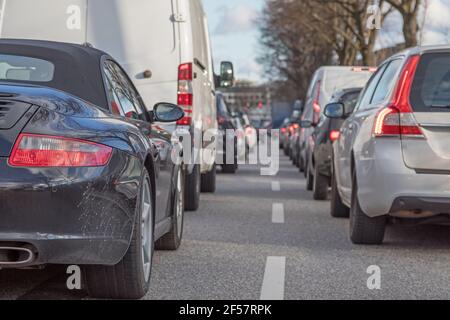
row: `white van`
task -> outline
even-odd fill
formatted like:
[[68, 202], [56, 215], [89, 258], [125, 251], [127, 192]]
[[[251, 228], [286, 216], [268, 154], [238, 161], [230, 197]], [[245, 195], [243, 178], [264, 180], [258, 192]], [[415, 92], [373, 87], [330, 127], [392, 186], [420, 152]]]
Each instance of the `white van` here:
[[[201, 0], [11, 0], [0, 0], [0, 37], [5, 38], [48, 40], [75, 43], [87, 43], [110, 54], [125, 68], [149, 108], [159, 101], [171, 102], [182, 106], [186, 111], [186, 117], [177, 124], [188, 129], [192, 135], [195, 131], [203, 133], [210, 129], [217, 129], [215, 98], [215, 83], [232, 84], [233, 72], [232, 64], [227, 62], [223, 63], [221, 69], [222, 78], [214, 76], [213, 66], [207, 20], [203, 8]], [[186, 181], [186, 197], [185, 205], [187, 210], [196, 210], [199, 204], [200, 190], [207, 192], [215, 192], [215, 165], [201, 158], [198, 165], [192, 164], [188, 166]], [[215, 160], [215, 151], [210, 148], [204, 148], [210, 151], [209, 158]]]
[[302, 122], [302, 126], [301, 133], [298, 138], [299, 154], [299, 161], [300, 169], [303, 170], [307, 179], [307, 189], [311, 191], [313, 187], [312, 156], [313, 144], [314, 142], [311, 137], [319, 121], [324, 117], [323, 112], [325, 107], [329, 102], [335, 92], [345, 89], [352, 88], [364, 87], [365, 85], [377, 68], [362, 66], [324, 66], [317, 69], [313, 76], [308, 90], [305, 104], [301, 118]]

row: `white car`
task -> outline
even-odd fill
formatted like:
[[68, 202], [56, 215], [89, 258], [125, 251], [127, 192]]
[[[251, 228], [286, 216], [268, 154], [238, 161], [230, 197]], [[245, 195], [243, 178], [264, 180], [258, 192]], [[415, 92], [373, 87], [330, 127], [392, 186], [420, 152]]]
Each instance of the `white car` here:
[[[189, 131], [193, 135], [194, 131], [199, 131], [201, 138], [208, 129], [217, 129], [215, 98], [216, 83], [221, 83], [228, 87], [233, 81], [233, 68], [230, 62], [222, 63], [220, 81], [214, 74], [207, 18], [204, 11], [201, 0], [79, 0], [16, 0], [5, 1], [0, 30], [3, 38], [49, 40], [82, 44], [87, 43], [110, 54], [123, 66], [134, 83], [147, 106], [152, 106], [160, 100], [180, 105], [185, 109], [186, 117], [179, 121], [178, 125]], [[200, 190], [207, 192], [215, 192], [215, 148], [206, 148], [208, 140], [201, 146], [207, 154], [188, 166], [186, 180], [186, 210], [196, 210], [199, 205]], [[207, 162], [206, 158], [213, 159]]]

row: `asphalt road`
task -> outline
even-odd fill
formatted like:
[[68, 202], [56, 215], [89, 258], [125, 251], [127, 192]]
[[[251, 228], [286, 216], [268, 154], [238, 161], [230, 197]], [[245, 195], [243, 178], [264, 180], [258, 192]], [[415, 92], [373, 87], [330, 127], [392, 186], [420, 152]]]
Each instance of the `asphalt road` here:
[[[219, 175], [217, 193], [202, 195], [201, 209], [197, 212], [186, 212], [184, 241], [178, 252], [157, 252], [154, 261], [151, 289], [145, 299], [257, 299], [263, 298], [278, 299], [450, 299], [450, 227], [438, 226], [389, 226], [384, 246], [356, 246], [351, 244], [348, 238], [348, 221], [344, 219], [333, 219], [329, 214], [329, 203], [313, 201], [311, 193], [305, 191], [305, 180], [286, 158], [282, 158], [280, 173], [274, 177], [263, 177], [256, 166], [241, 167], [237, 175]], [[74, 299], [87, 298], [85, 291], [70, 291], [65, 288], [66, 276], [64, 267], [51, 267], [44, 270], [0, 271], [0, 299]], [[370, 290], [367, 285], [368, 277], [367, 268], [372, 265], [379, 266], [381, 273], [381, 289]]]

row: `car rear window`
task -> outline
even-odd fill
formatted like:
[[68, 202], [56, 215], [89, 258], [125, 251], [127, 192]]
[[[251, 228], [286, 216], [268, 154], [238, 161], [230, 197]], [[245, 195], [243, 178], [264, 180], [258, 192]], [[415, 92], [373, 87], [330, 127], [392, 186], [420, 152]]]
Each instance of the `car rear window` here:
[[450, 53], [431, 53], [429, 54], [424, 54], [421, 59], [417, 69], [411, 92], [410, 101], [414, 112], [450, 112]]
[[53, 80], [55, 68], [53, 63], [45, 60], [30, 57], [14, 55], [0, 54], [0, 81], [15, 81], [38, 82], [49, 82]]

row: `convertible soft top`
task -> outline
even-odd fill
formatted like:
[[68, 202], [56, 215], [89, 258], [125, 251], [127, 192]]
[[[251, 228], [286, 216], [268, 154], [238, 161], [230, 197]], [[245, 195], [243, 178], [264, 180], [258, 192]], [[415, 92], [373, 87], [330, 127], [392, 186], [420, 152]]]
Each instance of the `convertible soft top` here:
[[86, 46], [48, 41], [0, 39], [0, 54], [18, 55], [45, 60], [53, 63], [55, 67], [53, 79], [49, 82], [44, 82], [40, 83], [14, 80], [8, 82], [21, 84], [25, 83], [35, 85], [42, 85], [64, 91], [106, 109], [108, 105], [105, 93], [100, 64], [102, 57], [108, 56], [105, 52]]

